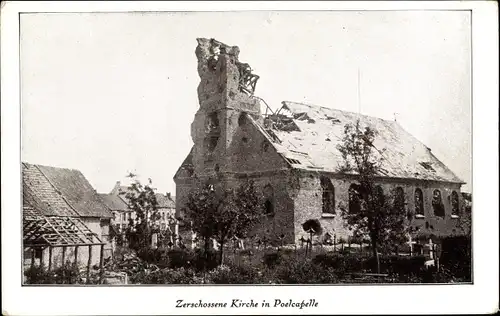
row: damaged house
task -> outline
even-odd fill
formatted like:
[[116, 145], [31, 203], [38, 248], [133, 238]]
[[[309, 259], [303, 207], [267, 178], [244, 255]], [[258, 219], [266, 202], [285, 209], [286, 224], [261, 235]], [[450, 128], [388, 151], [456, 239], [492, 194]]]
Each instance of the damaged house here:
[[336, 146], [341, 142], [345, 124], [354, 124], [358, 119], [362, 127], [369, 126], [378, 133], [374, 145], [383, 159], [382, 170], [377, 180], [384, 193], [394, 192], [407, 210], [414, 214], [411, 226], [421, 232], [441, 236], [456, 233], [458, 224], [460, 205], [463, 200], [460, 188], [465, 183], [432, 154], [431, 150], [403, 129], [397, 122], [319, 106], [285, 101], [275, 113], [268, 108], [263, 116], [260, 109], [261, 99], [253, 96], [258, 78], [247, 64], [241, 63], [238, 58], [239, 50], [235, 45], [231, 47], [212, 39], [198, 39], [196, 51], [200, 81], [198, 88], [199, 107], [191, 126], [191, 134], [194, 145], [174, 177], [176, 184], [176, 210], [178, 216], [182, 216], [184, 205], [189, 194], [200, 185], [211, 181], [214, 187], [236, 187], [247, 179], [252, 179], [265, 198], [266, 219], [256, 229], [257, 234], [265, 231], [272, 238], [283, 234], [285, 243], [298, 243], [301, 237], [306, 237], [301, 225], [308, 219], [318, 219], [321, 223], [325, 234], [335, 235], [339, 238], [346, 238], [351, 234], [344, 226], [340, 214], [342, 207], [353, 212], [359, 206], [349, 194], [349, 188], [356, 185], [356, 174], [347, 174], [340, 172], [344, 160]]
[[88, 181], [79, 170], [22, 163], [23, 225], [23, 236], [24, 262], [28, 265], [38, 265], [42, 263], [49, 268], [60, 266], [64, 262], [76, 262], [80, 265], [89, 267], [95, 265], [102, 265], [103, 259], [112, 256], [112, 245], [109, 234], [110, 222], [112, 214]]

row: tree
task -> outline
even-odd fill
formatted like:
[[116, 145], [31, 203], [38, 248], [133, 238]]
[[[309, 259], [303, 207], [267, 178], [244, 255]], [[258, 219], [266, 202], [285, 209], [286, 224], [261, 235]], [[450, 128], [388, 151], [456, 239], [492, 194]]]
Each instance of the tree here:
[[219, 192], [211, 185], [205, 185], [200, 189], [189, 195], [186, 205], [186, 218], [191, 221], [192, 229], [205, 243], [205, 254], [208, 254], [210, 238], [214, 238], [220, 244], [219, 259], [219, 263], [223, 265], [224, 255], [224, 245], [234, 237], [245, 238], [250, 230], [259, 220], [264, 214], [263, 206], [252, 181], [247, 181], [236, 189], [225, 189]]
[[472, 223], [472, 194], [468, 193], [462, 192], [462, 197], [463, 197], [461, 205], [461, 211], [459, 215], [458, 228], [460, 229], [460, 233], [467, 236], [471, 237]]
[[129, 218], [129, 224], [126, 233], [131, 248], [136, 249], [150, 247], [152, 234], [157, 231], [159, 227], [155, 223], [160, 219], [160, 215], [158, 211], [158, 202], [155, 194], [155, 190], [152, 186], [152, 180], [148, 178], [148, 184], [142, 185], [135, 174], [129, 174], [128, 177], [131, 178], [131, 183], [126, 192], [119, 193], [124, 195], [128, 202], [129, 209], [135, 214], [135, 220]]
[[408, 232], [409, 227], [407, 223], [409, 217], [406, 211], [397, 201], [395, 194], [385, 195], [381, 186], [375, 184], [375, 178], [381, 174], [381, 162], [383, 158], [383, 151], [379, 151], [373, 144], [377, 133], [369, 127], [362, 129], [359, 120], [354, 125], [346, 124], [342, 141], [337, 147], [341, 153], [343, 160], [342, 172], [357, 175], [359, 183], [351, 186], [349, 191], [350, 201], [357, 206], [347, 210], [343, 208], [342, 213], [346, 224], [356, 236], [368, 236], [377, 266], [377, 272], [380, 273], [379, 250], [384, 247], [403, 242]]

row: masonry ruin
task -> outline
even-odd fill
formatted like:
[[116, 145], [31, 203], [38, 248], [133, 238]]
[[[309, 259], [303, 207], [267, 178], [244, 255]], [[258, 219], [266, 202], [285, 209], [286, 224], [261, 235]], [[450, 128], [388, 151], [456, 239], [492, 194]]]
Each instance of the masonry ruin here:
[[[345, 226], [340, 214], [341, 210], [350, 208], [355, 212], [356, 204], [352, 197], [351, 189], [356, 186], [356, 175], [341, 173], [341, 156], [336, 147], [341, 139], [345, 125], [360, 120], [363, 126], [369, 126], [378, 131], [377, 148], [388, 149], [380, 152], [386, 162], [378, 178], [380, 191], [397, 192], [397, 204], [414, 214], [412, 227], [429, 235], [448, 235], [456, 231], [459, 206], [462, 202], [460, 188], [463, 183], [422, 144], [404, 130], [395, 122], [314, 105], [285, 101], [277, 111], [273, 111], [264, 100], [255, 95], [259, 75], [254, 74], [250, 65], [239, 60], [240, 49], [236, 46], [230, 46], [213, 39], [198, 38], [195, 52], [198, 62], [198, 72], [200, 79], [198, 90], [199, 107], [191, 125], [191, 135], [194, 145], [174, 177], [176, 185], [176, 214], [182, 218], [186, 200], [190, 193], [202, 184], [210, 183], [215, 189], [239, 186], [245, 180], [252, 179], [265, 198], [263, 202], [267, 215], [254, 231], [256, 235], [264, 235], [288, 243], [298, 243], [307, 237], [302, 228], [304, 222], [311, 219], [318, 219], [324, 229], [325, 238], [349, 238], [351, 232]], [[261, 105], [265, 105], [265, 113], [261, 113]]]

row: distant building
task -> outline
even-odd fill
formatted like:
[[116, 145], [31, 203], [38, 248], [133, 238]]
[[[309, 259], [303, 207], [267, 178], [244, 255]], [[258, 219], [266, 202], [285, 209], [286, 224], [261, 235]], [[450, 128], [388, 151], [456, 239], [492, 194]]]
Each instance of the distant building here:
[[301, 237], [307, 237], [301, 225], [308, 219], [319, 219], [325, 233], [338, 238], [347, 238], [352, 234], [345, 226], [340, 214], [342, 209], [355, 213], [360, 206], [351, 193], [357, 184], [358, 174], [342, 172], [343, 158], [337, 147], [343, 137], [344, 127], [359, 120], [361, 127], [371, 127], [377, 134], [374, 145], [376, 154], [382, 161], [382, 168], [376, 178], [378, 189], [388, 194], [393, 191], [402, 208], [413, 213], [411, 226], [423, 234], [440, 236], [454, 234], [457, 230], [460, 206], [463, 200], [460, 188], [465, 183], [432, 154], [431, 150], [406, 131], [396, 122], [330, 108], [294, 102], [283, 102], [281, 108], [274, 113], [268, 108], [265, 116], [260, 112], [261, 100], [253, 96], [257, 77], [248, 72], [249, 66], [238, 61], [239, 48], [208, 39], [199, 39], [196, 53], [201, 81], [198, 87], [199, 108], [191, 125], [191, 135], [194, 145], [175, 175], [178, 216], [184, 212], [189, 194], [200, 186], [208, 183], [216, 189], [236, 187], [248, 179], [252, 179], [265, 198], [263, 202], [267, 216], [257, 228], [256, 233], [269, 234], [272, 239], [283, 234], [285, 243], [298, 243]]
[[119, 232], [123, 232], [129, 224], [129, 220], [132, 216], [132, 211], [129, 209], [127, 204], [123, 198], [117, 195], [111, 194], [103, 194], [99, 194], [103, 201], [111, 211], [113, 215], [111, 222], [112, 226]]
[[44, 262], [46, 267], [60, 265], [63, 260], [72, 262], [76, 259], [81, 264], [88, 264], [89, 255], [93, 265], [100, 263], [101, 257], [105, 258], [112, 255], [112, 247], [109, 235], [110, 221], [112, 217], [111, 212], [81, 172], [77, 170], [22, 163], [23, 199], [23, 244], [25, 251], [25, 262]]
[[170, 225], [173, 223], [169, 219], [175, 218], [175, 196], [172, 196], [170, 192], [167, 192], [165, 195], [161, 193], [156, 193], [156, 196], [158, 204], [158, 208], [160, 219], [158, 223], [161, 230], [165, 230]]
[[[129, 202], [126, 196], [129, 187], [121, 185], [121, 181], [117, 181], [115, 185], [109, 194], [100, 194], [106, 203], [116, 215], [112, 223], [123, 230], [129, 225], [130, 220], [135, 221], [136, 217], [135, 211], [131, 210], [129, 207]], [[155, 194], [158, 204], [158, 211], [159, 219], [156, 223], [161, 230], [165, 230], [170, 224], [169, 219], [175, 217], [175, 196], [172, 196], [168, 191], [166, 194], [158, 193]]]

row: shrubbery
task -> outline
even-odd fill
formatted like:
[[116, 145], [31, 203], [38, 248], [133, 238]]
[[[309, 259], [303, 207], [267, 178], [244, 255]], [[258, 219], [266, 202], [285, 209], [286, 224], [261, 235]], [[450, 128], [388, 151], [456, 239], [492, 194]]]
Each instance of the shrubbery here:
[[[68, 262], [63, 265], [55, 268], [50, 271], [44, 265], [34, 266], [26, 269], [24, 273], [26, 277], [25, 284], [79, 284], [83, 283], [87, 273], [83, 273], [75, 263]], [[99, 272], [91, 270], [90, 278], [88, 283], [95, 284], [99, 283]], [[86, 279], [84, 283], [87, 283]]]
[[[470, 281], [470, 250], [470, 246], [463, 251], [457, 249], [457, 245], [463, 245], [464, 240], [458, 238], [453, 241], [444, 242], [439, 272], [436, 267], [423, 267], [426, 260], [425, 256], [395, 256], [380, 255], [380, 272], [385, 275], [371, 276], [365, 273], [376, 271], [377, 264], [370, 252], [357, 252], [339, 251], [331, 252], [318, 248], [306, 253], [304, 249], [248, 249], [239, 251], [227, 252], [224, 266], [219, 264], [217, 253], [212, 251], [206, 252], [202, 249], [193, 250], [185, 249], [160, 249], [139, 251], [134, 259], [119, 269], [110, 269], [128, 272], [130, 283], [149, 284], [310, 284], [381, 282], [416, 283], [442, 283]], [[28, 272], [30, 280], [38, 280], [37, 283], [55, 283], [46, 280], [46, 276], [35, 269]], [[65, 273], [58, 273], [57, 282], [62, 283], [74, 279], [74, 275], [66, 268]], [[124, 257], [131, 256], [125, 253]]]
[[130, 282], [137, 284], [198, 284], [203, 283], [203, 278], [197, 275], [194, 270], [187, 268], [182, 267], [176, 269], [166, 268], [153, 271], [147, 270], [138, 272], [130, 277]]
[[440, 260], [440, 264], [451, 274], [462, 281], [470, 282], [471, 280], [472, 263], [471, 258], [471, 240], [470, 236], [455, 236], [451, 237], [445, 238], [442, 241], [442, 248]]

